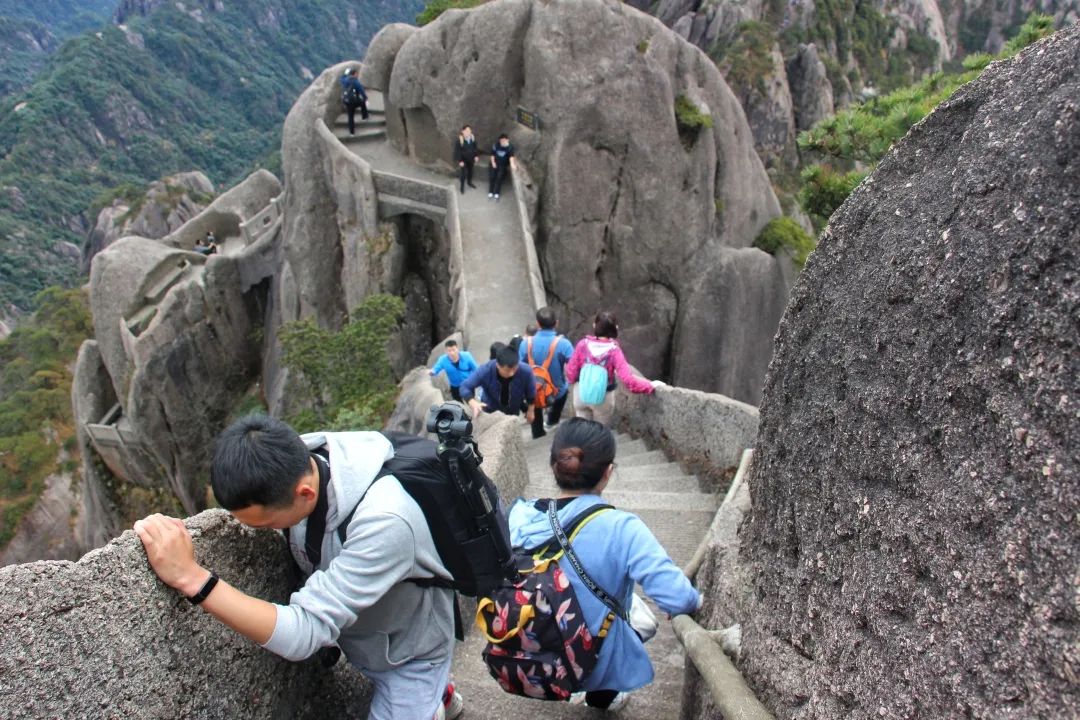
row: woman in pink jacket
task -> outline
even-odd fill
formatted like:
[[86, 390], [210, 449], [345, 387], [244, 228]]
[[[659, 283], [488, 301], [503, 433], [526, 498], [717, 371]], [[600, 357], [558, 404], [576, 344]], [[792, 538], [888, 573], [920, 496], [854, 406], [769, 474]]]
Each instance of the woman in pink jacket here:
[[[631, 393], [654, 393], [654, 385], [644, 378], [634, 375], [617, 340], [618, 328], [615, 314], [609, 311], [601, 311], [596, 315], [593, 326], [593, 333], [578, 342], [571, 358], [565, 367], [567, 381], [574, 384], [573, 402], [576, 416], [596, 421], [609, 427], [614, 412], [615, 400], [616, 376]], [[606, 368], [608, 379], [607, 389], [600, 405], [587, 404], [581, 401], [578, 382], [582, 367], [587, 364], [597, 364]]]

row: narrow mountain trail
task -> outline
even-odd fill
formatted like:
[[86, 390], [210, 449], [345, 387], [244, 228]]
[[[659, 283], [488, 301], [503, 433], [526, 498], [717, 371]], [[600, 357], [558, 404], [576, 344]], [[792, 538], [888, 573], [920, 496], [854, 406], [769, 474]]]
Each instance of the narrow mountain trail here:
[[[530, 291], [525, 246], [514, 189], [509, 178], [503, 184], [499, 202], [487, 198], [489, 156], [485, 154], [478, 159], [474, 172], [475, 189], [467, 187], [465, 194], [457, 194], [464, 253], [463, 272], [468, 301], [468, 310], [463, 329], [468, 347], [480, 361], [488, 356], [488, 349], [495, 340], [505, 342], [532, 321], [536, 310]], [[458, 192], [457, 178], [422, 167], [392, 147], [388, 142], [382, 95], [376, 91], [369, 91], [369, 120], [363, 121], [356, 115], [356, 134], [349, 137], [346, 115], [339, 116], [333, 129], [336, 136], [354, 153], [369, 163], [374, 171], [405, 178]]]

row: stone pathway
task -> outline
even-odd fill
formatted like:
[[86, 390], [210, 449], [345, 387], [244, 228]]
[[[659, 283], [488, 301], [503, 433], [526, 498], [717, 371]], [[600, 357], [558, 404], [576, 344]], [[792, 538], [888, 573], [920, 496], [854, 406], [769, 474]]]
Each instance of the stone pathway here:
[[[487, 199], [487, 155], [482, 155], [474, 171], [475, 189], [466, 187], [466, 193], [458, 195], [464, 254], [464, 278], [468, 300], [468, 315], [463, 329], [468, 347], [480, 363], [488, 358], [488, 349], [493, 341], [506, 341], [533, 320], [535, 311], [528, 280], [526, 254], [514, 190], [509, 179], [503, 184], [500, 202]], [[346, 115], [342, 114], [335, 123], [334, 133], [350, 150], [372, 165], [374, 170], [401, 176], [457, 190], [456, 178], [419, 166], [390, 145], [386, 137], [386, 124], [381, 93], [370, 91], [369, 118], [366, 122], [356, 118], [356, 136], [348, 136]]]
[[[708, 528], [719, 505], [718, 496], [701, 492], [697, 477], [685, 474], [677, 464], [669, 462], [663, 453], [648, 450], [642, 441], [618, 435], [617, 470], [603, 497], [617, 507], [641, 516], [679, 566], [688, 562]], [[472, 632], [456, 647], [453, 676], [466, 702], [466, 720], [505, 720], [528, 717], [556, 720], [601, 717], [602, 713], [585, 707], [520, 698], [504, 693], [488, 673], [481, 659], [483, 640], [478, 632]], [[654, 683], [634, 693], [630, 703], [618, 716], [630, 720], [672, 720], [679, 717], [684, 668], [684, 654], [665, 617], [657, 636], [646, 645], [657, 674]], [[527, 427], [522, 429], [531, 480], [526, 492], [526, 497], [552, 497], [557, 491], [548, 463], [552, 433], [538, 440], [531, 440]], [[664, 616], [652, 606], [658, 617]]]

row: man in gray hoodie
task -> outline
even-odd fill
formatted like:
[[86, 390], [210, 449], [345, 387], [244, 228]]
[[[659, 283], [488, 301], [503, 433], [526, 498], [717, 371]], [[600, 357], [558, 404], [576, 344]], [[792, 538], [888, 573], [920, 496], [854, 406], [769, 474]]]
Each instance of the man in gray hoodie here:
[[[246, 526], [287, 530], [292, 554], [307, 577], [305, 585], [291, 596], [288, 605], [273, 604], [244, 594], [195, 562], [191, 539], [181, 520], [155, 514], [134, 524], [154, 570], [164, 582], [238, 632], [290, 661], [305, 659], [322, 647], [335, 645], [375, 684], [370, 720], [443, 718], [460, 714], [460, 695], [443, 709], [454, 643], [453, 592], [426, 581], [452, 578], [440, 560], [421, 508], [391, 474], [374, 482], [384, 462], [394, 455], [388, 438], [376, 432], [318, 433], [300, 436], [285, 423], [259, 414], [237, 421], [218, 437], [211, 468], [211, 482], [217, 501]], [[342, 544], [336, 528], [352, 513]], [[320, 537], [306, 538], [309, 524]]]

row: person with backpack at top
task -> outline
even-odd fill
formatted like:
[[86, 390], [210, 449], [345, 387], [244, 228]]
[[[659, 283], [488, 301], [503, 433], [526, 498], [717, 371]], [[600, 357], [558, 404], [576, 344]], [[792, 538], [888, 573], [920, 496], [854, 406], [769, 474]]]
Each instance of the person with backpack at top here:
[[[497, 349], [496, 357], [478, 368], [461, 385], [460, 392], [463, 402], [467, 403], [476, 417], [481, 412], [491, 413], [499, 411], [511, 416], [518, 416], [524, 408], [527, 421], [532, 424], [535, 414], [535, 383], [531, 369], [520, 361], [516, 350], [500, 343], [501, 347]], [[474, 396], [482, 390], [480, 399]]]
[[245, 526], [287, 530], [291, 554], [307, 578], [302, 588], [290, 596], [288, 604], [274, 604], [244, 594], [195, 562], [191, 537], [181, 520], [154, 514], [134, 524], [152, 567], [161, 580], [231, 628], [278, 655], [296, 661], [309, 657], [321, 648], [335, 645], [374, 684], [370, 720], [453, 718], [462, 713], [462, 698], [448, 687], [455, 631], [453, 577], [441, 559], [426, 514], [394, 475], [381, 472], [396, 454], [390, 439], [376, 432], [314, 433], [301, 436], [285, 423], [260, 414], [238, 420], [221, 433], [214, 449], [209, 475], [216, 501]]
[[[541, 412], [536, 412], [531, 429], [533, 439], [546, 435], [545, 428], [551, 428], [558, 424], [568, 396], [568, 388], [564, 368], [574, 352], [574, 347], [566, 337], [556, 333], [558, 320], [554, 310], [546, 306], [536, 311], [537, 333], [527, 337], [519, 347], [519, 358], [530, 365], [537, 385], [536, 406]], [[548, 409], [548, 416], [545, 423], [543, 409]]]
[[615, 313], [601, 310], [594, 318], [593, 333], [578, 342], [566, 367], [566, 379], [574, 385], [574, 409], [577, 416], [598, 421], [605, 426], [609, 426], [614, 412], [615, 400], [616, 376], [631, 393], [653, 394], [655, 388], [664, 385], [659, 381], [649, 381], [634, 375], [617, 340], [618, 328]]
[[478, 152], [476, 140], [469, 125], [464, 125], [461, 130], [453, 148], [453, 157], [459, 168], [460, 193], [464, 194], [466, 182], [471, 189], [476, 187], [473, 183], [473, 171]]
[[369, 117], [367, 106], [368, 97], [358, 78], [359, 69], [354, 67], [347, 70], [341, 79], [342, 91], [342, 104], [347, 112], [348, 120], [348, 129], [349, 135], [355, 135], [355, 112], [358, 107], [361, 112], [361, 118], [366, 121]]
[[446, 352], [440, 356], [430, 371], [430, 375], [434, 376], [441, 372], [446, 372], [452, 398], [457, 401], [461, 402], [460, 385], [478, 366], [475, 360], [469, 351], [459, 349], [456, 340], [450, 339], [445, 342]]
[[[560, 491], [556, 498], [520, 499], [509, 510], [510, 541], [516, 549], [564, 548], [558, 565], [569, 581], [594, 642], [595, 665], [579, 683], [586, 694], [572, 693], [568, 700], [613, 712], [625, 706], [629, 693], [653, 681], [654, 672], [642, 639], [631, 623], [636, 613], [635, 582], [668, 616], [697, 612], [703, 598], [638, 516], [606, 504], [602, 496], [614, 473], [616, 448], [613, 433], [600, 423], [582, 418], [570, 418], [556, 430], [549, 456], [551, 468]], [[571, 662], [582, 667], [594, 660], [577, 654]], [[568, 544], [575, 557], [564, 551]], [[562, 533], [566, 546], [558, 539]]]
[[506, 134], [501, 134], [496, 142], [492, 147], [489, 174], [489, 198], [499, 202], [502, 183], [511, 167], [516, 167], [515, 150]]

